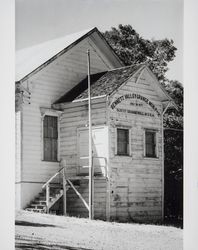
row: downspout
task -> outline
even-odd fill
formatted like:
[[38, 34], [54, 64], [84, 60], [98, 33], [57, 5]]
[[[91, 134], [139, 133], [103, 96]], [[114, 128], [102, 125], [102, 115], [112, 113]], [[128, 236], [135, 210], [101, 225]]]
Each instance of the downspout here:
[[162, 221], [164, 221], [164, 183], [165, 185], [164, 178], [164, 123], [163, 118], [164, 120], [164, 115], [169, 107], [171, 103], [170, 100], [169, 102], [163, 111], [161, 117], [162, 121], [161, 123], [162, 139]]

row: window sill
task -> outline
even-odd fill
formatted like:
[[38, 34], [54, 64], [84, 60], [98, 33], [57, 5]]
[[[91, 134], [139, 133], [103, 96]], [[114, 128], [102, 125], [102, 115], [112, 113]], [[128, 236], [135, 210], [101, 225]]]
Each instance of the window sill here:
[[131, 158], [133, 156], [129, 155], [119, 154], [115, 154], [116, 157], [130, 157]]
[[142, 158], [146, 159], [157, 160], [159, 160], [159, 157], [152, 157], [145, 156]]
[[57, 163], [59, 163], [61, 162], [57, 160], [51, 161], [53, 160], [42, 160], [42, 162]]

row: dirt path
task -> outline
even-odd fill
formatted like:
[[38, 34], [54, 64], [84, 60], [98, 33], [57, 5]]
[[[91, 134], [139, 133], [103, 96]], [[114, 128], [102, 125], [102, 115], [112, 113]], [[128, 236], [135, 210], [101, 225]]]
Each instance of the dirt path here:
[[16, 213], [16, 249], [54, 249], [52, 250], [65, 249], [74, 250], [78, 249], [87, 250], [91, 249], [98, 250], [104, 249], [105, 250], [182, 250], [182, 230], [172, 227], [133, 224], [115, 223], [111, 223], [100, 221], [90, 221], [86, 219], [82, 219], [42, 214], [37, 214], [29, 212], [20, 211]]

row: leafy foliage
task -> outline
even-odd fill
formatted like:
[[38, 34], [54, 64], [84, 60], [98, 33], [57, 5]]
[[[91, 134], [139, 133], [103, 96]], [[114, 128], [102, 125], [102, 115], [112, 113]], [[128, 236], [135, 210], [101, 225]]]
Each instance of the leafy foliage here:
[[172, 44], [174, 44], [173, 40], [166, 39], [160, 40], [150, 40], [142, 38], [132, 27], [131, 25], [124, 25], [124, 26], [120, 24], [117, 29], [114, 27], [109, 31], [105, 31], [104, 35], [106, 39], [113, 48], [120, 58], [125, 64], [125, 65], [129, 65], [139, 63], [147, 63], [151, 69], [156, 75], [160, 82], [165, 80], [165, 74], [168, 69], [168, 63], [174, 59], [175, 55], [176, 47]]
[[177, 81], [167, 81], [165, 82], [167, 83], [163, 84], [165, 88], [168, 93], [172, 98], [177, 105], [178, 109], [179, 110], [172, 109], [168, 109], [165, 115], [164, 123], [164, 127], [170, 128], [183, 129], [183, 86]]
[[164, 141], [165, 163], [165, 205], [166, 203], [165, 215], [168, 220], [173, 219], [182, 222], [183, 216], [183, 88], [181, 84], [177, 81], [167, 81], [165, 87], [170, 96], [173, 98], [178, 107], [178, 111], [174, 110], [168, 110], [164, 118], [164, 124], [165, 128], [164, 135]]

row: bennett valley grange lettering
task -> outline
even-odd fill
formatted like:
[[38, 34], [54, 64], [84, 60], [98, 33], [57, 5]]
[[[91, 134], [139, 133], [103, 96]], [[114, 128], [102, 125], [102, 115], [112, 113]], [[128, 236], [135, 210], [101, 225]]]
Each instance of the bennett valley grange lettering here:
[[160, 115], [160, 113], [155, 105], [147, 98], [139, 94], [132, 93], [134, 94], [126, 94], [122, 96], [121, 96], [114, 101], [111, 105], [111, 108], [114, 109], [118, 104], [127, 99], [135, 99], [143, 101], [151, 107], [158, 115], [159, 117]]
[[117, 108], [117, 112], [127, 113], [132, 114], [136, 114], [146, 116], [154, 117], [154, 115], [150, 113], [146, 112], [136, 111], [125, 109], [123, 109]]

